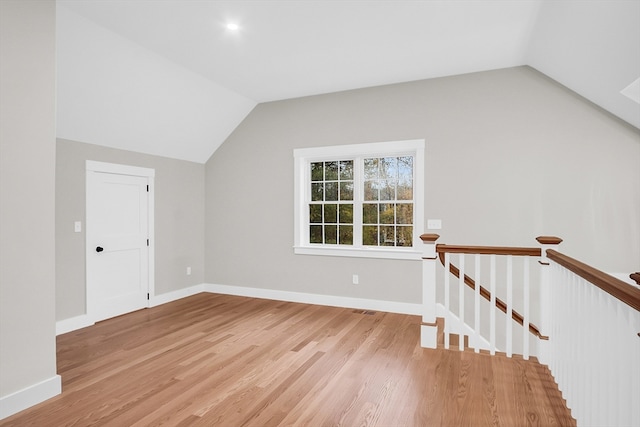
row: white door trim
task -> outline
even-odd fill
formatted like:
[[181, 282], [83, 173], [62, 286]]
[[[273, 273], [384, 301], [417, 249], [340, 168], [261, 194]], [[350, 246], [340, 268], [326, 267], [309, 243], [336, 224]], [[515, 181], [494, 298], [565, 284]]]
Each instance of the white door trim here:
[[[141, 177], [146, 177], [149, 186], [148, 199], [148, 234], [149, 238], [148, 257], [148, 285], [149, 299], [146, 301], [149, 308], [151, 299], [155, 296], [155, 263], [154, 208], [155, 204], [154, 200], [155, 188], [154, 182], [155, 174], [155, 169], [134, 166], [86, 160], [85, 185], [85, 206], [89, 199], [88, 192], [89, 192], [88, 183], [86, 176], [89, 172], [98, 172]], [[88, 281], [86, 277], [86, 266], [87, 252], [90, 246], [87, 233], [85, 233], [85, 301], [87, 314], [90, 318], [93, 313], [89, 313], [90, 302], [89, 297]], [[87, 223], [85, 214], [85, 227]]]

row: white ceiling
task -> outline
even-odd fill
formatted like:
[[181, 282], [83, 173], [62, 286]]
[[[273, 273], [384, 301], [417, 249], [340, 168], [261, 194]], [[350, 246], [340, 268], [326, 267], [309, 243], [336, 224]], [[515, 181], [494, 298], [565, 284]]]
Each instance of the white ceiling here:
[[[199, 152], [181, 155], [162, 146], [172, 144], [159, 135], [141, 133], [138, 138], [156, 138], [156, 149], [137, 147], [135, 141], [125, 145], [133, 150], [204, 162], [257, 103], [365, 87], [523, 65], [532, 66], [640, 128], [640, 105], [619, 93], [640, 76], [640, 0], [572, 1], [485, 1], [481, 0], [439, 1], [274, 1], [148, 0], [142, 1], [58, 0], [58, 7], [78, 15], [90, 22], [157, 57], [153, 61], [171, 63], [226, 94], [219, 99], [221, 109], [233, 99], [237, 106], [234, 114], [218, 122], [217, 132], [209, 126], [191, 130], [200, 147]], [[87, 129], [76, 132], [74, 123], [82, 112], [58, 106], [60, 136], [109, 145]], [[73, 79], [68, 79], [59, 91], [60, 104], [71, 105], [82, 93], [74, 88]], [[66, 21], [59, 19], [59, 44], [77, 44], [82, 33], [65, 30]], [[58, 46], [65, 62], [70, 65], [78, 51]], [[242, 27], [236, 35], [226, 30], [225, 23], [235, 21]], [[188, 153], [190, 141], [182, 140], [180, 151]], [[203, 141], [211, 141], [207, 149], [202, 150]], [[111, 126], [120, 126], [112, 119]]]

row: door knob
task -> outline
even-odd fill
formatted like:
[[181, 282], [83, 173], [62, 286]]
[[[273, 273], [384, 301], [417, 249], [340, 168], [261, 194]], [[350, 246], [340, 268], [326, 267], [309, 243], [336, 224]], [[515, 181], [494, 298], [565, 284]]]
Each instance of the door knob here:
[[96, 252], [101, 252], [105, 249], [99, 246], [97, 247], [96, 248]]

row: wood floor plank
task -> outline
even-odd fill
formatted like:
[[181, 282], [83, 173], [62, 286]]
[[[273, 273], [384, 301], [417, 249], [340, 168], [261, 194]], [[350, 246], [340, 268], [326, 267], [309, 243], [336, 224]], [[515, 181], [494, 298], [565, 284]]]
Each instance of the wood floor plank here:
[[225, 426], [463, 426], [571, 426], [575, 424], [547, 368], [534, 361], [438, 349], [424, 349], [419, 346], [420, 317], [414, 316], [299, 304], [205, 293], [115, 318], [57, 337], [58, 371], [63, 381], [63, 394], [1, 421], [0, 426]]

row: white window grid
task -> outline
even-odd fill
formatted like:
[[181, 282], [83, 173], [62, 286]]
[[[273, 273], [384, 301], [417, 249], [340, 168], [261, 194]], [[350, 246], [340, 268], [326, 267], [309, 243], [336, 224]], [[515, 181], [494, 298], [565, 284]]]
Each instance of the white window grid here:
[[[410, 140], [379, 143], [310, 148], [294, 150], [295, 168], [295, 182], [294, 205], [295, 212], [294, 253], [299, 254], [402, 259], [420, 259], [421, 253], [419, 234], [424, 221], [423, 195], [424, 191], [424, 140]], [[363, 187], [364, 178], [363, 159], [368, 158], [401, 157], [404, 156], [413, 156], [413, 199], [380, 201], [384, 203], [413, 203], [412, 246], [366, 246], [362, 244], [362, 207], [364, 202]], [[309, 204], [311, 201], [310, 164], [316, 162], [339, 161], [342, 160], [354, 160], [353, 245], [323, 244], [309, 242]]]

